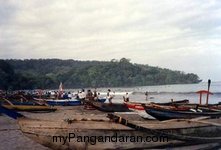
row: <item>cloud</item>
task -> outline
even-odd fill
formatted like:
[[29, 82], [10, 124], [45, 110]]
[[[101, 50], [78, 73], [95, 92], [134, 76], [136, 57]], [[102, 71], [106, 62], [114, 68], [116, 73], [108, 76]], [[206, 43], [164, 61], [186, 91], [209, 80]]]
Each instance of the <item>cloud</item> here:
[[114, 0], [107, 0], [103, 1], [93, 0], [87, 0], [83, 1], [77, 0], [64, 0], [66, 1], [51, 0], [45, 1], [41, 0], [23, 1], [9, 0], [7, 1], [0, 1], [0, 58], [53, 58], [89, 60], [111, 60], [113, 57], [118, 59], [124, 57], [131, 58], [132, 62], [152, 65], [189, 72], [193, 72], [199, 74], [201, 78], [205, 80], [209, 77], [215, 80], [221, 80], [218, 74], [220, 74], [219, 59], [221, 56], [220, 50], [221, 16], [221, 2], [217, 0], [194, 0], [196, 1], [188, 0], [163, 0], [159, 1], [151, 0], [124, 0], [120, 1]]

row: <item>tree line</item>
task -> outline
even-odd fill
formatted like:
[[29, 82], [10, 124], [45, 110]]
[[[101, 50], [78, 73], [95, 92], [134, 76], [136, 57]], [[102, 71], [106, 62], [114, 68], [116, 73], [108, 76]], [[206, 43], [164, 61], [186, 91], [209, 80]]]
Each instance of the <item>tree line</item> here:
[[176, 84], [197, 83], [201, 81], [197, 75], [192, 73], [185, 73], [181, 71], [173, 71], [165, 68], [153, 67], [148, 65], [136, 64], [131, 63], [129, 59], [123, 58], [119, 60], [113, 59], [110, 61], [83, 61], [71, 60], [49, 59], [32, 59], [20, 60], [14, 59], [0, 60], [0, 89], [5, 90], [32, 89], [54, 89], [58, 88], [59, 83], [62, 82], [65, 88], [71, 88], [94, 87], [108, 87], [131, 86], [161, 85], [166, 84]]

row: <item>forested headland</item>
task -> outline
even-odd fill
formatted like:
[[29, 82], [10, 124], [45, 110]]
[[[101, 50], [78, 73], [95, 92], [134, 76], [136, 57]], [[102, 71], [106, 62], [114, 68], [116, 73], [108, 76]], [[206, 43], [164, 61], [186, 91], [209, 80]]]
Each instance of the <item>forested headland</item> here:
[[3, 90], [31, 89], [54, 89], [58, 88], [59, 83], [62, 82], [65, 88], [99, 87], [138, 86], [155, 85], [172, 84], [176, 84], [197, 83], [201, 81], [197, 75], [192, 73], [185, 73], [181, 71], [173, 71], [165, 68], [153, 67], [148, 65], [136, 64], [131, 63], [129, 59], [123, 58], [119, 60], [114, 59], [110, 61], [83, 61], [71, 60], [49, 59], [36, 59], [16, 60], [14, 59], [0, 60], [0, 89]]

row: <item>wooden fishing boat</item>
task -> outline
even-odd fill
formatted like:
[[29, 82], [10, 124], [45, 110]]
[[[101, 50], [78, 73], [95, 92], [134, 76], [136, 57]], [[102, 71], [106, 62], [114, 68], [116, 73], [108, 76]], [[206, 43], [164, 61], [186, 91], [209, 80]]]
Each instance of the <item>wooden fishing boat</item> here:
[[22, 111], [36, 112], [38, 111], [39, 113], [39, 111], [43, 112], [43, 111], [45, 112], [56, 111], [57, 109], [51, 106], [43, 104], [40, 104], [36, 102], [32, 101], [25, 102], [11, 101], [5, 99], [4, 102], [3, 102], [0, 104], [6, 108], [15, 110]]
[[145, 108], [141, 105], [146, 103], [132, 102], [125, 102], [125, 104], [129, 109], [134, 110], [138, 110], [143, 111], [144, 109]]
[[185, 99], [183, 100], [179, 100], [175, 101], [171, 100], [171, 102], [159, 103], [154, 103], [152, 104], [165, 105], [171, 105], [184, 104], [188, 104], [189, 102], [189, 100]]
[[[74, 120], [64, 121], [50, 121], [36, 120], [24, 119], [22, 118], [18, 121], [22, 131], [25, 135], [37, 142], [47, 147], [54, 149], [60, 149], [58, 150], [67, 149], [92, 149], [96, 150], [103, 149], [127, 149], [138, 148], [138, 149], [151, 147], [158, 146], [159, 144], [163, 145], [167, 145], [173, 143], [173, 141], [165, 142], [166, 143], [160, 142], [154, 142], [150, 143], [140, 142], [120, 142], [116, 140], [112, 142], [108, 141], [108, 137], [122, 137], [126, 135], [130, 137], [132, 136], [137, 137], [137, 136], [144, 137], [148, 134], [143, 133], [122, 125], [120, 124], [112, 123], [108, 120], [82, 119], [79, 118]], [[67, 142], [62, 141], [57, 137], [69, 137]], [[107, 141], [98, 142], [98, 137], [103, 138], [107, 137]], [[83, 141], [84, 137], [86, 137], [86, 141]], [[81, 142], [80, 137], [83, 137]], [[81, 116], [84, 117], [86, 116]], [[70, 137], [70, 142], [69, 140]]]
[[164, 106], [168, 105], [166, 106], [175, 105], [180, 104], [178, 105], [188, 104], [189, 102], [189, 100], [177, 100], [179, 101], [174, 101], [163, 103], [153, 103], [153, 102], [148, 104], [148, 103], [131, 102], [125, 102], [125, 103], [129, 109], [134, 110], [138, 110], [143, 111], [145, 110], [143, 106], [142, 105], [156, 104], [161, 105], [166, 105]]
[[45, 100], [47, 104], [54, 106], [76, 106], [81, 105], [81, 101], [76, 99], [70, 99], [56, 100], [51, 99], [49, 100]]
[[220, 103], [214, 104], [201, 104], [193, 103], [189, 103], [187, 104], [177, 104], [177, 106], [182, 106], [195, 108], [193, 107], [196, 107], [205, 109], [214, 110], [212, 109], [221, 110], [221, 104]]
[[[77, 106], [82, 105], [82, 101], [79, 99], [42, 99], [34, 98], [35, 101], [47, 103], [48, 105], [55, 106]], [[96, 100], [103, 103], [107, 100], [105, 98], [103, 98], [101, 99]]]
[[[179, 146], [184, 145], [188, 145], [211, 142], [216, 142], [221, 140], [220, 134], [221, 132], [220, 120], [214, 120], [198, 122], [197, 121], [177, 120], [166, 122], [161, 123], [157, 122], [138, 122], [134, 123], [127, 120], [128, 126], [123, 125], [119, 123], [111, 122], [109, 120], [95, 119], [85, 119], [85, 116], [78, 116], [78, 118], [70, 120], [53, 121], [39, 120], [23, 118], [18, 119], [19, 124], [22, 132], [27, 136], [37, 142], [45, 146], [49, 147], [53, 149], [98, 149], [139, 149], [152, 148], [161, 146], [175, 145]], [[138, 141], [131, 142], [131, 140], [120, 142], [120, 138], [127, 137], [139, 137], [145, 139], [147, 136], [152, 137], [163, 137], [164, 140], [152, 142], [136, 142]], [[116, 137], [116, 141], [104, 141], [104, 137]], [[136, 124], [139, 124], [140, 130], [133, 128], [132, 125], [136, 126]], [[211, 122], [215, 123], [212, 125], [209, 123]], [[65, 137], [68, 140], [64, 141]], [[98, 138], [101, 138], [99, 143]], [[119, 117], [118, 122], [121, 121]], [[123, 118], [121, 118], [122, 123]]]
[[190, 108], [192, 107], [178, 106], [180, 107], [174, 106], [168, 106], [152, 105], [153, 106], [144, 105], [142, 106], [145, 108], [146, 113], [147, 113], [155, 118], [159, 120], [160, 120], [179, 119], [184, 118], [188, 119], [193, 118], [199, 117], [206, 116], [213, 118], [217, 118], [221, 117], [221, 111], [217, 110], [213, 109], [215, 110], [206, 109], [205, 107], [205, 109], [201, 107], [199, 110], [197, 106], [195, 109]]
[[127, 104], [121, 103], [103, 103], [96, 101], [87, 101], [85, 102], [91, 105], [97, 109], [101, 111], [108, 112], [128, 112], [132, 111], [125, 105]]
[[88, 101], [95, 101], [103, 103], [107, 100], [105, 97], [97, 99], [94, 99], [94, 97], [86, 97], [86, 99], [77, 99], [83, 102], [81, 103], [84, 103]]
[[[155, 122], [144, 121], [140, 122], [132, 121], [115, 114], [108, 114], [108, 117], [113, 121], [132, 128], [138, 130], [136, 131], [140, 131], [148, 133], [150, 132], [155, 135], [160, 136], [166, 136], [170, 139], [178, 140], [181, 141], [185, 141], [185, 143], [177, 144], [177, 146], [186, 145], [188, 145], [192, 143], [192, 142], [196, 144], [203, 143], [217, 142], [219, 146], [220, 149], [221, 147], [221, 135], [220, 137], [221, 131], [221, 120], [220, 118], [212, 119], [208, 117], [202, 117], [191, 119], [174, 119], [165, 121]], [[175, 148], [175, 145], [171, 146]], [[165, 148], [167, 147], [162, 147]]]

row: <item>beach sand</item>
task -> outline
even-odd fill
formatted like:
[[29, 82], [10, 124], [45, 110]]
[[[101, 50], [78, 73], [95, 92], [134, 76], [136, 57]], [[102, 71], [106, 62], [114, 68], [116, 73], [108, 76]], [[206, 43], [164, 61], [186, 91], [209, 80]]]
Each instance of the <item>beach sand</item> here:
[[[16, 120], [12, 119], [7, 116], [4, 115], [0, 115], [0, 149], [9, 150], [31, 150], [29, 149], [36, 150], [49, 150], [49, 148], [43, 146], [30, 139], [23, 135], [21, 131], [20, 132], [19, 127]], [[109, 119], [105, 117], [107, 116], [107, 114], [99, 111], [97, 110], [86, 110], [81, 106], [67, 106], [65, 107], [57, 107], [58, 109], [57, 111], [48, 113], [37, 113], [23, 112], [19, 112], [21, 113], [27, 117], [36, 119], [49, 120], [58, 120], [71, 119], [75, 118], [79, 114], [86, 114], [84, 115], [90, 118], [96, 117], [101, 117], [104, 119]]]
[[37, 143], [23, 135], [21, 131], [20, 132], [19, 127], [16, 121], [17, 120], [14, 120], [5, 116], [0, 116], [0, 149], [5, 150], [31, 150], [29, 149], [36, 150], [49, 150], [49, 149]]

